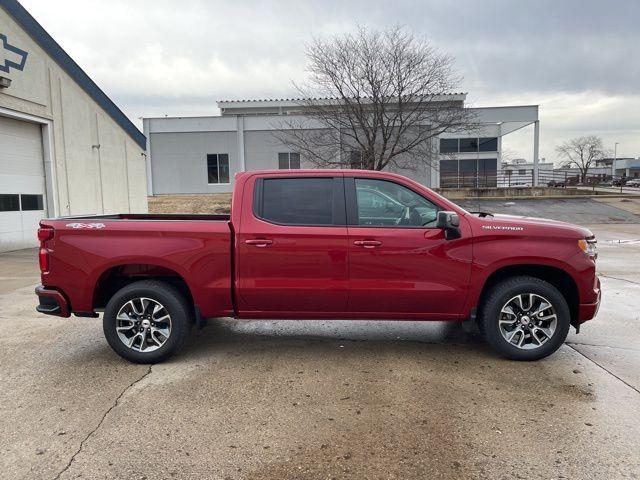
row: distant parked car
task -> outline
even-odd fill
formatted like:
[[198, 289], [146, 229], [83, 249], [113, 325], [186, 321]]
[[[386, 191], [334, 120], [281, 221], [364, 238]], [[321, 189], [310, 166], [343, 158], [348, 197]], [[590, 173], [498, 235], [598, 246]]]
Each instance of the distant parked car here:
[[625, 186], [630, 187], [636, 188], [640, 188], [640, 178], [635, 178], [626, 182]]
[[613, 185], [616, 186], [621, 186], [625, 185], [627, 179], [623, 177], [623, 178], [614, 179], [613, 181]]
[[547, 184], [548, 187], [565, 187], [565, 183], [564, 181], [560, 181], [552, 180], [553, 181], [549, 181]]

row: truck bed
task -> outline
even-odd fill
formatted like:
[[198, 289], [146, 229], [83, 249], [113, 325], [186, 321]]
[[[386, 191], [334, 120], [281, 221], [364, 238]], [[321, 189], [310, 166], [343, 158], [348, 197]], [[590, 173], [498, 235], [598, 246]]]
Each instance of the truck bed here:
[[120, 277], [133, 276], [138, 280], [148, 276], [162, 276], [183, 279], [194, 303], [206, 317], [231, 315], [233, 311], [231, 303], [231, 258], [232, 234], [228, 215], [168, 214], [115, 214], [75, 216], [45, 219], [40, 222], [41, 228], [53, 229], [53, 236], [49, 243], [50, 270], [41, 274], [44, 287], [66, 292], [72, 312], [90, 313], [105, 307], [101, 297], [108, 285], [118, 284]]

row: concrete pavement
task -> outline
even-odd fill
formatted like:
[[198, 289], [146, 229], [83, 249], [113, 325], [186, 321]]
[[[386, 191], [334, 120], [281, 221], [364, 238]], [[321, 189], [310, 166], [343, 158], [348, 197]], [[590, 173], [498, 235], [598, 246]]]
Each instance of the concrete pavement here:
[[32, 279], [37, 276], [35, 251], [0, 255], [0, 277], [17, 277], [0, 285], [0, 384], [0, 479], [133, 478], [291, 479], [349, 478], [638, 478], [640, 467], [640, 379], [638, 375], [640, 348], [640, 225], [589, 225], [599, 238], [599, 266], [604, 292], [601, 312], [552, 357], [535, 363], [520, 363], [499, 359], [476, 337], [467, 336], [458, 326], [444, 323], [342, 321], [218, 321], [196, 334], [180, 356], [154, 367], [128, 364], [112, 353], [103, 338], [100, 319], [58, 319], [35, 314]]

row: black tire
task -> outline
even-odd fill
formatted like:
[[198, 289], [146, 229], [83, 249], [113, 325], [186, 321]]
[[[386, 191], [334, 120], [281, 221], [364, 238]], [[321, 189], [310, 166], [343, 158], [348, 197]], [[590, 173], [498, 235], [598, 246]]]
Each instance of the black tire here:
[[[103, 319], [103, 329], [106, 340], [115, 352], [123, 358], [134, 363], [150, 364], [161, 362], [179, 352], [186, 342], [193, 322], [192, 309], [182, 293], [174, 287], [164, 282], [152, 280], [143, 280], [128, 285], [119, 290], [109, 301], [105, 309]], [[154, 346], [155, 350], [145, 352], [133, 349], [124, 344], [116, 331], [117, 323], [117, 316], [120, 309], [130, 301], [138, 298], [148, 298], [160, 303], [166, 310], [170, 316], [171, 328], [168, 336], [160, 347]]]
[[[559, 290], [549, 283], [538, 278], [526, 276], [520, 276], [507, 279], [493, 286], [482, 303], [480, 310], [480, 327], [486, 340], [493, 349], [503, 356], [512, 360], [527, 361], [537, 360], [549, 356], [559, 348], [565, 340], [568, 334], [570, 326], [570, 311], [566, 300]], [[499, 321], [502, 309], [509, 300], [519, 295], [529, 293], [541, 296], [549, 302], [555, 311], [557, 322], [553, 334], [539, 346], [528, 350], [520, 348], [512, 343], [508, 342], [501, 332]]]

